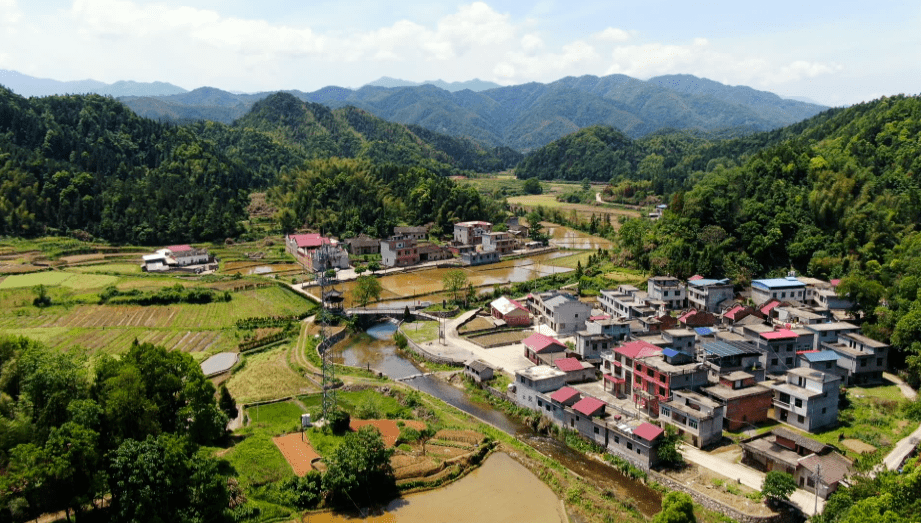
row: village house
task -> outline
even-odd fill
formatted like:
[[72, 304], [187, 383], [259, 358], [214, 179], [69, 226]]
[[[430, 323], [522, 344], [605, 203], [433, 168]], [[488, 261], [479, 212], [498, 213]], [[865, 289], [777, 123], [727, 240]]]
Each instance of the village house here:
[[788, 300], [800, 303], [805, 303], [806, 285], [793, 276], [788, 276], [784, 278], [760, 279], [751, 281], [751, 297], [754, 303], [759, 304], [765, 303], [772, 299]]
[[683, 308], [687, 306], [687, 297], [686, 286], [681, 281], [676, 278], [668, 276], [656, 276], [648, 279], [647, 284], [647, 294], [649, 299], [663, 302], [668, 310], [675, 310]]
[[550, 394], [540, 394], [537, 402], [538, 408], [544, 416], [560, 427], [566, 426], [566, 408], [571, 407], [582, 398], [579, 391], [571, 387], [564, 386]]
[[661, 354], [661, 348], [642, 341], [630, 341], [616, 348], [611, 352], [602, 353], [602, 370], [605, 382], [612, 384], [612, 394], [625, 394], [634, 388], [634, 362], [638, 359]]
[[454, 226], [453, 236], [454, 242], [463, 245], [478, 245], [482, 243], [482, 234], [491, 232], [492, 226], [491, 222], [479, 221], [458, 222]]
[[348, 252], [340, 246], [336, 240], [325, 237], [317, 233], [308, 233], [306, 234], [293, 234], [286, 236], [286, 250], [309, 271], [314, 270], [316, 260], [315, 255], [320, 248], [324, 246], [326, 259], [326, 268], [347, 269], [350, 265]]
[[715, 313], [721, 311], [721, 304], [734, 298], [734, 293], [733, 284], [727, 279], [716, 280], [712, 279], [689, 279], [687, 289], [689, 306], [698, 310], [702, 310]]
[[523, 340], [524, 350], [524, 356], [529, 360], [538, 365], [543, 364], [552, 364], [554, 359], [565, 357], [566, 346], [561, 342], [551, 337], [539, 333], [535, 333]]
[[570, 294], [557, 291], [537, 294], [529, 294], [528, 299], [528, 307], [537, 319], [537, 323], [544, 324], [548, 326], [559, 335], [570, 335], [582, 329], [591, 314], [591, 306], [580, 301]]
[[382, 265], [386, 267], [403, 267], [415, 265], [419, 263], [420, 259], [416, 240], [407, 238], [393, 238], [381, 241], [380, 245], [382, 261]]
[[357, 237], [349, 238], [344, 241], [348, 250], [353, 256], [372, 255], [380, 253], [380, 239], [372, 238], [364, 234], [361, 234]]
[[778, 329], [765, 325], [744, 326], [743, 333], [762, 355], [761, 362], [768, 374], [782, 374], [788, 370], [796, 367], [796, 353], [803, 348], [799, 341], [799, 336], [794, 332], [788, 329]]
[[725, 407], [723, 418], [723, 429], [731, 431], [739, 431], [746, 427], [767, 421], [769, 411], [772, 406], [773, 394], [772, 390], [757, 383], [755, 376], [744, 371], [734, 371], [718, 376], [718, 384], [701, 388], [702, 392]]
[[576, 353], [585, 360], [595, 363], [600, 363], [601, 354], [615, 346], [620, 342], [628, 338], [630, 334], [630, 323], [621, 320], [609, 319], [592, 319], [585, 324], [586, 328], [577, 332], [575, 337]]
[[834, 288], [817, 289], [815, 301], [817, 306], [833, 311], [850, 309], [854, 306], [853, 302], [845, 298], [839, 296]]
[[398, 238], [411, 239], [419, 241], [427, 239], [428, 235], [428, 228], [424, 226], [395, 226], [393, 232], [393, 237]]
[[419, 256], [419, 262], [422, 263], [432, 261], [448, 260], [453, 258], [452, 252], [446, 247], [430, 243], [424, 243], [420, 244], [417, 244], [417, 252]]
[[518, 405], [534, 410], [540, 410], [543, 405], [538, 406], [538, 399], [543, 404], [544, 400], [538, 396], [560, 389], [565, 385], [566, 373], [546, 365], [539, 365], [515, 371], [515, 379], [514, 388], [515, 400]]
[[482, 234], [482, 246], [484, 252], [494, 252], [503, 255], [510, 254], [514, 251], [516, 240], [507, 232], [489, 232]]
[[494, 375], [494, 369], [482, 360], [476, 359], [465, 363], [463, 374], [477, 383], [482, 383], [493, 379]]
[[594, 422], [604, 433], [606, 443], [603, 444], [607, 452], [625, 460], [641, 470], [648, 471], [659, 462], [657, 452], [658, 444], [662, 441], [663, 429], [647, 422], [642, 422], [638, 420], [621, 420], [619, 414], [605, 418], [595, 418]]
[[574, 357], [562, 358], [553, 360], [553, 366], [566, 373], [566, 384], [585, 382], [592, 381], [596, 379], [596, 368], [590, 363], [581, 361]]
[[813, 334], [811, 348], [814, 349], [820, 349], [823, 343], [835, 343], [841, 335], [851, 333], [859, 334], [860, 328], [856, 325], [846, 322], [831, 322], [829, 323], [822, 323], [809, 325], [805, 325], [804, 328]]
[[840, 377], [836, 375], [806, 368], [795, 368], [789, 370], [783, 378], [765, 384], [774, 391], [774, 419], [808, 432], [811, 432], [837, 424]]
[[723, 375], [738, 372], [744, 372], [752, 375], [758, 381], [764, 381], [765, 371], [762, 361], [762, 355], [753, 344], [743, 341], [734, 341], [719, 339], [714, 340], [701, 343], [699, 348], [704, 363], [710, 370], [710, 376], [716, 379]]
[[179, 268], [205, 264], [209, 263], [210, 259], [207, 249], [201, 249], [195, 248], [187, 244], [169, 246], [158, 250], [153, 254], [142, 256], [142, 270], [149, 272], [165, 271], [174, 268]]
[[650, 306], [647, 300], [647, 294], [631, 285], [621, 285], [615, 290], [601, 290], [598, 297], [598, 302], [601, 307], [607, 314], [624, 319], [642, 318], [656, 313], [656, 309]]
[[710, 327], [717, 324], [717, 316], [712, 313], [704, 311], [699, 311], [695, 309], [692, 309], [682, 314], [678, 318], [678, 324], [686, 328], [706, 327]]
[[754, 308], [737, 304], [724, 311], [721, 315], [721, 323], [724, 325], [733, 325], [745, 318], [752, 315], [759, 316], [761, 311], [756, 311]]
[[779, 323], [784, 324], [808, 325], [828, 322], [830, 318], [830, 314], [828, 311], [816, 310], [811, 307], [778, 306], [774, 310], [773, 318]]
[[708, 384], [708, 370], [706, 366], [693, 360], [691, 356], [673, 349], [663, 349], [660, 354], [635, 359], [633, 375], [633, 398], [638, 407], [654, 415], [659, 412], [659, 405], [671, 398], [673, 391], [685, 389], [696, 390]]
[[692, 446], [699, 448], [707, 447], [718, 442], [722, 439], [722, 433], [724, 418], [724, 406], [701, 394], [688, 390], [674, 390], [670, 400], [660, 404], [659, 411], [659, 420], [677, 428], [679, 436], [689, 441]]
[[460, 264], [467, 266], [473, 266], [499, 262], [500, 261], [499, 252], [489, 252], [471, 251], [469, 252], [464, 252], [460, 257]]
[[848, 332], [840, 335], [835, 343], [822, 342], [821, 347], [824, 352], [829, 350], [834, 352], [838, 357], [837, 364], [845, 381], [845, 385], [849, 386], [879, 383], [883, 381], [883, 374], [888, 366], [888, 345], [854, 332]]
[[527, 309], [517, 301], [507, 298], [503, 296], [490, 303], [491, 317], [504, 321], [507, 326], [527, 326], [531, 324], [530, 315]]
[[792, 474], [798, 487], [825, 499], [834, 492], [846, 477], [852, 473], [853, 466], [852, 462], [837, 452], [834, 447], [783, 428], [776, 428], [769, 432], [743, 440], [741, 446], [743, 451], [742, 462], [761, 471], [779, 471]]
[[831, 350], [811, 350], [807, 351], [802, 351], [798, 352], [798, 367], [811, 369], [838, 375], [844, 377], [845, 373], [843, 369], [838, 366], [838, 360], [840, 356], [835, 352]]

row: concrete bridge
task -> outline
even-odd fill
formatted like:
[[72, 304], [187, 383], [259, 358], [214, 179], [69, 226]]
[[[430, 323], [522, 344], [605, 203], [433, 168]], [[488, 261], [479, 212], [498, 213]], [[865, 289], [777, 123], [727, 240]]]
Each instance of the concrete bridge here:
[[[358, 315], [383, 316], [391, 316], [402, 317], [406, 310], [405, 308], [349, 308], [344, 310], [344, 312], [347, 316]], [[410, 314], [417, 317], [434, 321], [438, 321], [442, 318], [417, 310], [409, 309]]]

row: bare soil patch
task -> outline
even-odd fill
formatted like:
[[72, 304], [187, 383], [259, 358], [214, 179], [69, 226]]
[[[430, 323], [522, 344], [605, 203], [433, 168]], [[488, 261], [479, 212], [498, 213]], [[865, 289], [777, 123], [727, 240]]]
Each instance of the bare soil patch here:
[[860, 454], [868, 454], [876, 451], [877, 448], [860, 440], [856, 439], [846, 439], [841, 441], [842, 445], [851, 450]]
[[[400, 431], [396, 420], [379, 419], [373, 420], [364, 420], [352, 419], [350, 422], [350, 430], [356, 431], [363, 426], [368, 425], [374, 426], [380, 432], [385, 443], [389, 447], [393, 447], [398, 439]], [[424, 422], [411, 420], [404, 421], [406, 426], [419, 430], [423, 430], [427, 427]]]
[[302, 439], [301, 433], [293, 433], [287, 435], [273, 438], [273, 441], [291, 466], [297, 476], [302, 477], [308, 472], [312, 470], [311, 462], [315, 459], [320, 457], [308, 442]]

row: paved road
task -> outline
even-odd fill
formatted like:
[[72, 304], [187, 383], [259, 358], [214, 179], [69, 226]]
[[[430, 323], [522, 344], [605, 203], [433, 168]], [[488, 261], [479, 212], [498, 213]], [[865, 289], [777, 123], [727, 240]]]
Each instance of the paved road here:
[[[890, 453], [883, 459], [883, 463], [888, 470], [895, 470], [901, 467], [907, 457], [918, 445], [921, 440], [921, 425], [916, 430], [909, 435], [898, 442]], [[907, 399], [914, 401], [917, 397], [917, 392], [896, 376], [888, 373], [884, 373], [884, 378], [896, 384]]]
[[[687, 461], [732, 479], [736, 479], [741, 483], [751, 488], [760, 490], [763, 484], [764, 474], [747, 466], [724, 459], [718, 454], [711, 454], [687, 445], [682, 445], [680, 451]], [[791, 496], [790, 501], [795, 504], [807, 515], [814, 515], [815, 495], [798, 488]], [[824, 507], [824, 500], [818, 499], [818, 511], [820, 514]]]
[[[524, 346], [520, 343], [498, 348], [486, 349], [466, 340], [458, 334], [457, 329], [460, 325], [476, 314], [476, 310], [466, 312], [457, 318], [446, 323], [445, 328], [447, 345], [456, 351], [462, 351], [468, 355], [468, 359], [476, 358], [484, 361], [495, 368], [510, 373], [533, 365], [524, 355]], [[432, 343], [437, 346], [437, 342]]]

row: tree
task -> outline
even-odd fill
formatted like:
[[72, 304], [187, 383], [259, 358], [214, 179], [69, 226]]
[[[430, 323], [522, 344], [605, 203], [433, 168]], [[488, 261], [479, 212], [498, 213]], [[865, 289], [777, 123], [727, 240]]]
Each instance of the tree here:
[[762, 493], [769, 502], [787, 501], [789, 497], [797, 488], [795, 480], [791, 474], [779, 471], [770, 471], [765, 476], [762, 489]]
[[359, 276], [356, 281], [353, 291], [353, 297], [358, 302], [361, 307], [365, 307], [369, 303], [373, 301], [377, 301], [380, 297], [382, 286], [379, 280], [373, 276], [368, 275], [366, 276]]
[[363, 426], [356, 432], [347, 434], [341, 443], [327, 459], [327, 470], [322, 479], [323, 487], [333, 505], [359, 508], [390, 499], [396, 491], [394, 474], [390, 461], [393, 450], [386, 447], [379, 431], [371, 426]]
[[238, 416], [239, 412], [234, 399], [225, 384], [222, 384], [220, 389], [219, 406], [222, 411], [227, 415], [228, 419], [234, 419]]
[[457, 293], [468, 285], [468, 281], [466, 275], [463, 270], [458, 269], [450, 271], [444, 275], [442, 283], [445, 292], [452, 294], [452, 300], [457, 304]]
[[523, 186], [523, 190], [528, 194], [542, 194], [542, 187], [537, 177], [532, 177], [527, 179], [526, 179]]
[[52, 304], [52, 300], [48, 294], [46, 286], [42, 284], [36, 286], [34, 290], [36, 294], [36, 296], [33, 301], [33, 305], [40, 308], [47, 307]]
[[349, 429], [350, 421], [350, 416], [348, 412], [338, 408], [328, 413], [326, 421], [334, 434], [343, 434]]
[[679, 465], [684, 462], [683, 458], [678, 449], [681, 439], [676, 430], [672, 425], [666, 425], [656, 450], [658, 458], [663, 462], [672, 466]]
[[380, 264], [376, 261], [372, 261], [368, 263], [367, 268], [372, 274], [375, 272], [380, 270], [381, 268]]
[[671, 491], [664, 496], [662, 500], [662, 510], [652, 518], [652, 523], [696, 523], [696, 518], [693, 511], [693, 500], [688, 494], [676, 491]]

